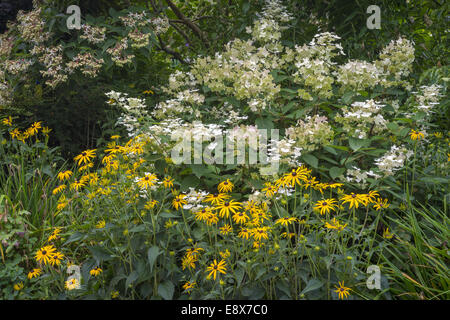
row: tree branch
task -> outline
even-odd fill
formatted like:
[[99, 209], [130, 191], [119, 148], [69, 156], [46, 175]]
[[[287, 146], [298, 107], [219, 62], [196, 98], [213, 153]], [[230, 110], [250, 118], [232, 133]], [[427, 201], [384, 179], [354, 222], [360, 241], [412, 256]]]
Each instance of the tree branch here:
[[176, 5], [170, 0], [166, 0], [166, 2], [171, 9], [178, 18], [196, 34], [202, 41], [205, 46], [205, 47], [209, 48], [209, 44], [203, 33], [197, 25], [187, 18], [186, 18]]
[[171, 55], [176, 59], [180, 61], [180, 62], [184, 64], [188, 64], [179, 53], [169, 48], [165, 45], [163, 41], [159, 35], [157, 35], [161, 48], [163, 51]]

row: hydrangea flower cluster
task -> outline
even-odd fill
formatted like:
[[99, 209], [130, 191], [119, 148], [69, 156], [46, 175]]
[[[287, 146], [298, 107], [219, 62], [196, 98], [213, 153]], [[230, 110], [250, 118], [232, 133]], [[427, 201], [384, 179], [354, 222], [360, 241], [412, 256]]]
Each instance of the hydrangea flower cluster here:
[[386, 176], [393, 175], [395, 171], [401, 169], [404, 165], [405, 160], [413, 155], [413, 151], [409, 150], [403, 146], [399, 146], [393, 145], [389, 151], [385, 153], [382, 157], [375, 160], [375, 163], [380, 171]]
[[79, 38], [87, 40], [90, 43], [94, 44], [98, 44], [104, 42], [106, 37], [106, 28], [102, 27], [94, 26], [86, 24], [83, 24], [81, 27], [83, 34], [81, 34]]
[[96, 77], [102, 66], [105, 60], [96, 58], [89, 52], [84, 52], [86, 53], [81, 53], [74, 57], [73, 60], [67, 63], [67, 68], [70, 74], [77, 69], [78, 69], [85, 75], [92, 78]]
[[64, 67], [63, 54], [63, 49], [61, 45], [51, 47], [45, 47], [43, 55], [38, 58], [39, 62], [44, 65], [44, 69], [39, 71], [43, 76], [50, 78], [45, 83], [50, 86], [54, 88], [59, 84], [66, 81], [68, 77], [66, 71]]
[[315, 115], [312, 117], [308, 116], [303, 120], [298, 120], [297, 126], [286, 129], [286, 136], [289, 140], [293, 140], [295, 141], [294, 145], [299, 148], [306, 151], [312, 151], [317, 149], [325, 145], [330, 144], [333, 138], [333, 129], [329, 124], [327, 118], [321, 116]]
[[381, 113], [383, 105], [376, 103], [373, 99], [362, 102], [354, 102], [351, 106], [351, 108], [345, 107], [342, 108], [342, 115], [338, 114], [335, 118], [335, 121], [341, 124], [344, 131], [348, 133], [349, 136], [363, 139], [368, 137], [369, 133], [379, 133], [386, 129], [387, 122]]
[[383, 73], [394, 78], [394, 80], [383, 79], [383, 85], [387, 87], [400, 84], [404, 84], [409, 85], [405, 82], [401, 81], [402, 77], [408, 76], [412, 69], [412, 65], [414, 61], [414, 48], [411, 42], [404, 38], [400, 37], [399, 39], [391, 41], [381, 52], [379, 58], [375, 63], [375, 64], [381, 71]]
[[380, 74], [378, 68], [373, 64], [365, 61], [353, 60], [343, 65], [339, 66], [338, 71], [334, 73], [336, 75], [337, 79], [336, 78], [337, 83], [341, 85], [341, 91], [350, 90], [359, 91], [367, 88], [371, 88], [375, 86], [379, 83], [380, 79]]

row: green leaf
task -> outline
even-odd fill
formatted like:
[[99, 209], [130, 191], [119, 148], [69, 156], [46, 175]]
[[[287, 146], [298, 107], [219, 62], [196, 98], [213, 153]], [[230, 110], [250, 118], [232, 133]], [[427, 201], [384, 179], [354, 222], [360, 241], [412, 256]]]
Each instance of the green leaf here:
[[127, 278], [126, 283], [125, 285], [127, 289], [131, 283], [132, 284], [135, 280], [137, 280], [139, 276], [139, 273], [136, 271], [132, 271], [130, 275]]
[[361, 139], [350, 137], [349, 138], [349, 144], [351, 149], [355, 151], [356, 151], [362, 148], [362, 147], [366, 147], [370, 145], [370, 140], [366, 139]]
[[150, 268], [150, 272], [152, 272], [153, 267], [160, 253], [159, 249], [157, 246], [153, 246], [148, 250], [147, 255]]
[[163, 299], [167, 300], [171, 300], [173, 296], [174, 292], [174, 286], [172, 282], [167, 280], [159, 284], [158, 289], [158, 293]]
[[94, 246], [89, 248], [94, 258], [99, 261], [104, 261], [111, 260], [112, 258], [110, 254], [102, 247], [98, 246]]
[[274, 126], [273, 122], [271, 118], [257, 118], [255, 122], [259, 130], [260, 129], [273, 129], [274, 127]]
[[337, 167], [333, 166], [335, 167], [330, 168], [329, 173], [331, 178], [334, 179], [335, 179], [341, 175], [345, 172], [345, 168], [341, 168]]
[[314, 156], [310, 154], [306, 154], [302, 156], [305, 162], [314, 168], [317, 168], [318, 166], [318, 162], [319, 160]]
[[304, 294], [311, 291], [316, 290], [323, 286], [323, 282], [317, 279], [312, 279], [310, 280], [309, 280], [306, 286], [301, 293], [302, 294]]

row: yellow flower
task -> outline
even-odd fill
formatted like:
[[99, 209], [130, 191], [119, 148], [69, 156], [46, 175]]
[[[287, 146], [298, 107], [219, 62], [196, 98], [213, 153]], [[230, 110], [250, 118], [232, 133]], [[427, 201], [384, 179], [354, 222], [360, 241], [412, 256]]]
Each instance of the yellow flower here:
[[411, 140], [419, 140], [424, 138], [424, 134], [418, 131], [416, 131], [412, 129], [410, 133], [410, 136]]
[[266, 187], [261, 190], [264, 192], [265, 192], [266, 197], [272, 197], [277, 191], [277, 187], [273, 185], [269, 182], [266, 182], [265, 185]]
[[331, 229], [338, 230], [336, 231], [341, 232], [347, 225], [348, 224], [343, 225], [338, 221], [334, 218], [329, 222], [326, 222], [325, 225], [326, 228]]
[[118, 298], [119, 296], [119, 291], [114, 291], [112, 292], [111, 293], [111, 298], [114, 299]]
[[100, 220], [96, 225], [95, 227], [98, 229], [100, 229], [104, 228], [106, 224], [105, 220]]
[[225, 181], [221, 182], [218, 186], [218, 191], [221, 193], [226, 193], [231, 192], [234, 186], [234, 184], [228, 179]]
[[38, 130], [42, 128], [41, 123], [42, 122], [34, 122], [28, 130], [29, 130], [30, 135], [34, 135], [38, 133]]
[[91, 150], [86, 150], [81, 153], [74, 158], [75, 161], [78, 161], [78, 165], [85, 164], [86, 164], [92, 161], [93, 158], [95, 158], [95, 153], [96, 149], [89, 149]]
[[232, 217], [235, 222], [235, 223], [240, 224], [245, 224], [249, 218], [245, 213], [241, 212], [236, 212]]
[[189, 294], [190, 294], [191, 290], [196, 286], [196, 282], [189, 282], [189, 281], [185, 283], [182, 287], [184, 290], [185, 291]]
[[119, 135], [112, 135], [110, 138], [110, 139], [115, 140], [119, 139], [121, 136]]
[[46, 264], [49, 263], [54, 254], [55, 254], [56, 248], [53, 247], [53, 245], [49, 245], [39, 249], [36, 253], [35, 258], [37, 262]]
[[66, 186], [67, 185], [63, 184], [61, 185], [60, 185], [53, 189], [52, 194], [55, 195], [62, 192], [66, 187]]
[[222, 252], [219, 252], [220, 256], [224, 259], [226, 259], [230, 257], [231, 255], [230, 251], [227, 248], [224, 252], [220, 251]]
[[332, 198], [328, 199], [324, 199], [317, 202], [314, 207], [315, 210], [320, 210], [320, 214], [322, 215], [326, 213], [326, 214], [330, 213], [330, 209], [331, 211], [335, 211], [336, 209], [336, 204], [335, 206], [336, 200]]
[[103, 270], [99, 267], [98, 266], [95, 268], [90, 270], [90, 275], [95, 276], [95, 277], [102, 273]]
[[158, 202], [157, 200], [150, 200], [145, 204], [144, 208], [148, 210], [150, 210], [154, 208]]
[[241, 203], [233, 200], [226, 200], [218, 203], [218, 205], [215, 209], [215, 210], [219, 210], [219, 215], [222, 219], [223, 217], [228, 218], [230, 213], [234, 213], [233, 214], [237, 212], [237, 210], [242, 208]]
[[155, 93], [151, 90], [146, 90], [141, 93], [145, 94], [153, 94]]
[[335, 292], [338, 293], [338, 297], [339, 299], [343, 299], [348, 297], [350, 293], [349, 292], [351, 289], [347, 287], [344, 286], [344, 280], [341, 284], [341, 282], [339, 282], [339, 287], [337, 286], [335, 286], [336, 288]]
[[253, 229], [252, 230], [251, 228], [250, 233], [256, 241], [261, 241], [261, 239], [268, 239], [268, 234], [267, 232], [268, 228], [266, 227], [258, 227]]
[[208, 194], [203, 201], [204, 202], [209, 202], [212, 204], [218, 204], [222, 201], [230, 198], [230, 196], [224, 193], [218, 193], [220, 194], [215, 193], [217, 194]]
[[61, 228], [57, 227], [49, 237], [48, 240], [48, 242], [50, 242], [57, 239], [59, 236], [60, 231], [61, 233]]
[[21, 133], [19, 129], [16, 128], [11, 131], [10, 132], [11, 137], [12, 139], [17, 138], [19, 138], [21, 135]]
[[292, 170], [289, 174], [285, 174], [285, 178], [287, 182], [290, 186], [294, 187], [296, 184], [301, 185], [301, 180], [303, 181], [307, 180], [309, 173], [309, 172], [306, 168], [302, 166]]
[[230, 233], [231, 231], [232, 233], [232, 227], [228, 224], [223, 225], [225, 226], [220, 227], [220, 233], [224, 235], [226, 235]]
[[242, 228], [239, 233], [238, 236], [238, 237], [243, 238], [247, 240], [249, 239], [250, 233], [249, 229], [247, 228]]
[[376, 202], [373, 207], [378, 211], [384, 208], [387, 208], [391, 205], [387, 203], [388, 201], [388, 199], [377, 198]]
[[27, 279], [32, 279], [33, 277], [37, 277], [41, 275], [42, 271], [41, 269], [37, 268], [34, 269], [28, 273], [27, 277], [29, 278]]
[[86, 185], [84, 180], [80, 179], [81, 180], [76, 180], [70, 185], [72, 190], [76, 190], [77, 191]]
[[18, 291], [22, 290], [24, 286], [23, 282], [18, 283], [14, 284], [13, 289], [14, 287], [14, 290]]
[[60, 252], [56, 252], [50, 259], [50, 263], [53, 267], [56, 264], [58, 267], [61, 263], [61, 262], [64, 257], [64, 255]]
[[69, 179], [73, 173], [72, 171], [68, 170], [67, 171], [63, 171], [58, 173], [57, 178], [61, 181]]
[[210, 279], [211, 277], [212, 276], [215, 281], [218, 273], [226, 274], [226, 264], [225, 260], [221, 260], [218, 264], [215, 258], [213, 262], [214, 263], [211, 263], [209, 267], [207, 267], [206, 271], [209, 272], [209, 273], [206, 279]]
[[187, 201], [183, 199], [187, 196], [184, 194], [180, 194], [175, 197], [172, 202], [172, 206], [177, 210], [184, 205], [187, 204]]
[[383, 232], [383, 238], [388, 239], [389, 239], [393, 238], [394, 234], [389, 231], [389, 228], [386, 228]]
[[275, 221], [275, 224], [281, 224], [282, 226], [286, 226], [286, 227], [299, 219], [295, 218], [296, 217], [282, 217], [284, 218], [280, 218]]
[[69, 290], [79, 289], [80, 285], [78, 280], [74, 278], [71, 279], [66, 281], [65, 282], [65, 288]]
[[174, 179], [173, 179], [169, 176], [167, 176], [167, 178], [166, 176], [162, 182], [164, 186], [164, 188], [169, 188], [173, 187], [173, 185]]
[[145, 176], [138, 181], [138, 186], [141, 188], [147, 188], [152, 186], [156, 183], [154, 183], [157, 179], [156, 175], [152, 174], [146, 174]]
[[359, 204], [363, 204], [364, 205], [368, 202], [366, 198], [366, 195], [360, 194], [351, 193], [350, 195], [345, 195], [341, 198], [341, 202], [343, 200], [342, 204], [344, 204], [348, 202], [350, 204], [349, 209], [354, 208], [352, 207], [358, 208]]
[[12, 126], [12, 117], [10, 116], [8, 117], [3, 119], [2, 122], [4, 125], [8, 126]]

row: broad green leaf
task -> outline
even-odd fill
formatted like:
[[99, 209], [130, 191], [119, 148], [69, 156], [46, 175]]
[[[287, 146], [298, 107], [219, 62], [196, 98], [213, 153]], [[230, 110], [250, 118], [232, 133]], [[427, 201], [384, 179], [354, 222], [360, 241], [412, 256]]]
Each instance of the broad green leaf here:
[[174, 286], [172, 282], [167, 280], [159, 284], [158, 289], [158, 293], [162, 298], [166, 300], [170, 300], [173, 298], [174, 290]]

